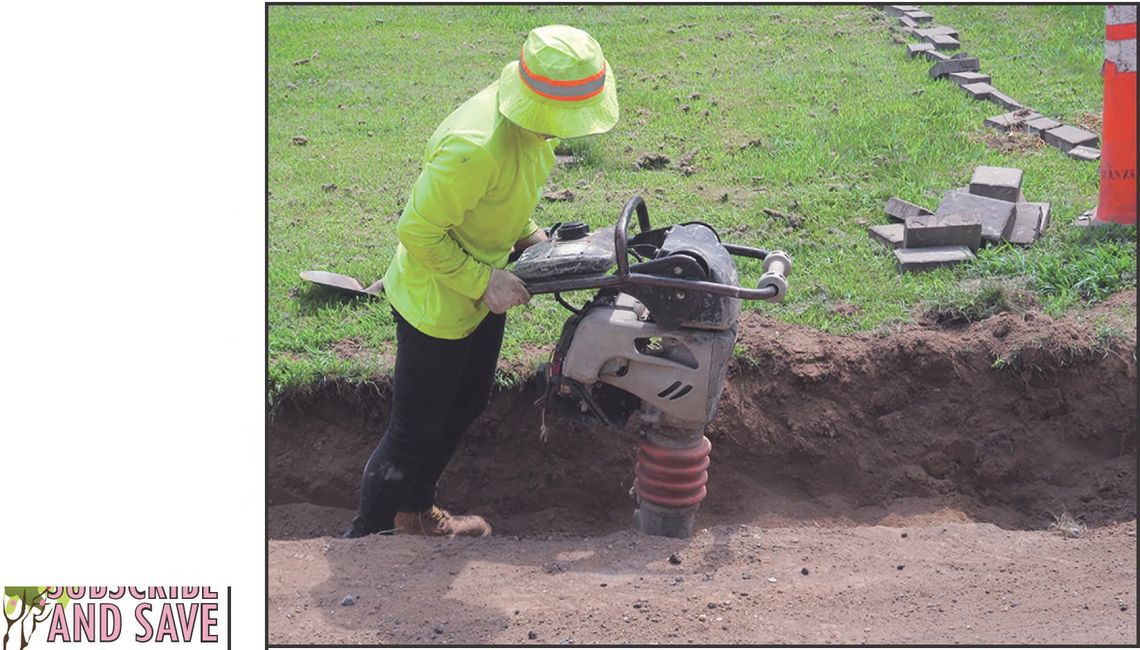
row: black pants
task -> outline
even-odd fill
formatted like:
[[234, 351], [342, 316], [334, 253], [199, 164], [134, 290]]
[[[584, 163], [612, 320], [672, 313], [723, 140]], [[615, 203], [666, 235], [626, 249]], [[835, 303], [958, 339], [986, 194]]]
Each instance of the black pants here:
[[438, 479], [454, 454], [463, 433], [488, 404], [504, 330], [505, 315], [489, 314], [471, 335], [459, 340], [440, 339], [423, 334], [394, 312], [397, 325], [397, 353], [393, 379], [393, 408], [386, 431], [367, 462], [363, 474], [359, 511], [348, 534], [356, 536], [393, 530], [395, 513], [423, 511], [434, 504]]

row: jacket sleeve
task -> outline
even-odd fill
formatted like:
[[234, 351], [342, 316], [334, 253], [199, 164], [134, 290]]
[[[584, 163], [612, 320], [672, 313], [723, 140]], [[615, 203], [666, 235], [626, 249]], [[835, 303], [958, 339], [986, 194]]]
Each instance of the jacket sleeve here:
[[493, 159], [484, 149], [458, 138], [446, 138], [428, 159], [412, 190], [411, 197], [397, 225], [397, 236], [410, 256], [427, 268], [447, 287], [473, 300], [478, 300], [484, 293], [490, 278], [491, 268], [470, 256], [449, 234], [450, 229], [461, 224], [467, 211], [473, 208], [487, 193], [497, 175], [497, 167]]
[[515, 237], [516, 242], [526, 238], [532, 235], [540, 229], [540, 226], [532, 219], [530, 219], [516, 238]]
[[[532, 218], [526, 224], [520, 234], [516, 237], [516, 241], [524, 239], [532, 235], [540, 229], [540, 225]], [[553, 153], [560, 141], [558, 138], [553, 138], [547, 141], [547, 143]]]

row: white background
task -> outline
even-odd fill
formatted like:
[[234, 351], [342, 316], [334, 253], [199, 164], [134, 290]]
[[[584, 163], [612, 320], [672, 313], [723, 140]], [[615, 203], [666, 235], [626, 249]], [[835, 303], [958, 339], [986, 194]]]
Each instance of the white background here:
[[264, 6], [259, 2], [6, 2], [0, 21], [0, 261], [5, 272], [0, 311], [0, 469], [3, 482], [0, 565], [2, 584], [233, 586], [234, 648], [264, 647]]

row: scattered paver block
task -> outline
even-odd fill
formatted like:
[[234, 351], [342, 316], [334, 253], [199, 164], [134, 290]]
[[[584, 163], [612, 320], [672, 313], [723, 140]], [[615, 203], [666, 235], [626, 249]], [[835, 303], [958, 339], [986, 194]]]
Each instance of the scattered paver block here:
[[1050, 222], [1050, 203], [1046, 202], [1033, 202], [1032, 204], [1041, 208], [1041, 217], [1039, 221], [1038, 232], [1038, 238], [1047, 229]]
[[951, 51], [959, 49], [961, 44], [956, 38], [945, 34], [932, 34], [934, 35], [923, 36], [924, 40], [933, 44], [937, 50], [944, 51]]
[[899, 22], [903, 25], [907, 27], [914, 28], [918, 28], [918, 23], [914, 20], [905, 14], [898, 17]]
[[1018, 102], [1011, 97], [995, 89], [987, 98], [1009, 110], [1019, 110], [1025, 108], [1024, 105]]
[[950, 56], [936, 50], [931, 43], [931, 49], [923, 51], [923, 53], [926, 57], [928, 61], [940, 62], [950, 60]]
[[905, 226], [901, 223], [893, 223], [873, 226], [867, 230], [872, 239], [892, 249], [900, 248], [903, 244]]
[[1062, 126], [1043, 132], [1042, 136], [1046, 143], [1059, 148], [1067, 152], [1077, 146], [1085, 145], [1091, 147], [1096, 147], [1100, 143], [1097, 135], [1083, 129], [1067, 125]]
[[968, 53], [964, 52], [958, 52], [949, 57], [952, 59], [958, 59], [969, 58], [970, 56]]
[[981, 240], [981, 221], [975, 216], [948, 214], [944, 215], [921, 215], [907, 218], [905, 222], [903, 244], [903, 248], [923, 248], [941, 246], [965, 246], [972, 250], [977, 250]]
[[1022, 170], [1017, 168], [978, 166], [974, 171], [969, 187], [969, 194], [1016, 203], [1019, 199], [1023, 176]]
[[1030, 109], [1019, 109], [997, 116], [985, 119], [984, 124], [1003, 132], [1008, 131], [1013, 128], [1020, 128], [1027, 122], [1041, 117], [1041, 115]]
[[995, 90], [990, 84], [983, 82], [961, 84], [961, 88], [974, 99], [979, 100], [984, 100], [988, 98], [989, 94]]
[[1042, 210], [1040, 206], [1033, 203], [1024, 202], [1015, 204], [1015, 213], [1007, 240], [1015, 245], [1026, 246], [1032, 245], [1036, 240], [1041, 232], [1040, 225]]
[[953, 72], [948, 75], [951, 81], [959, 85], [974, 83], [988, 83], [992, 80], [990, 75], [974, 71], [966, 71], [962, 72]]
[[1099, 160], [1101, 156], [1101, 150], [1098, 148], [1081, 145], [1073, 148], [1066, 152], [1069, 157], [1080, 160], [1092, 161]]
[[1008, 229], [1014, 213], [1014, 203], [977, 195], [957, 190], [952, 190], [946, 193], [935, 214], [940, 215], [976, 216], [982, 224], [981, 239], [991, 242], [999, 242], [1008, 235]]
[[883, 9], [884, 13], [890, 16], [895, 16], [895, 17], [904, 15], [909, 12], [921, 11], [920, 7], [912, 5], [886, 5]]
[[933, 44], [928, 43], [911, 44], [907, 44], [907, 52], [909, 58], [913, 58], [922, 52], [935, 50]]
[[939, 267], [952, 265], [964, 262], [974, 258], [973, 254], [967, 246], [946, 246], [944, 247], [914, 248], [901, 248], [894, 251], [896, 259], [896, 269], [901, 272], [923, 271]]
[[929, 35], [947, 35], [957, 39], [959, 36], [958, 32], [952, 27], [944, 26], [933, 26], [918, 30], [917, 36], [921, 37], [925, 37]]
[[1042, 132], [1047, 131], [1062, 126], [1062, 124], [1050, 118], [1042, 116], [1025, 122], [1025, 129], [1031, 134], [1041, 136]]
[[[1017, 202], [1027, 202], [1023, 192], [1019, 190]], [[964, 186], [966, 187], [956, 188], [960, 191], [964, 192], [969, 193], [969, 186]]]
[[933, 21], [933, 15], [925, 11], [919, 10], [907, 12], [903, 15], [913, 20], [917, 23], [928, 23]]
[[929, 75], [933, 78], [940, 78], [955, 72], [976, 71], [980, 69], [980, 64], [979, 59], [972, 57], [956, 59], [952, 58], [938, 62], [929, 70]]
[[885, 212], [888, 218], [898, 222], [904, 222], [908, 217], [934, 214], [931, 211], [921, 206], [909, 202], [896, 197], [891, 197], [888, 201], [885, 207]]

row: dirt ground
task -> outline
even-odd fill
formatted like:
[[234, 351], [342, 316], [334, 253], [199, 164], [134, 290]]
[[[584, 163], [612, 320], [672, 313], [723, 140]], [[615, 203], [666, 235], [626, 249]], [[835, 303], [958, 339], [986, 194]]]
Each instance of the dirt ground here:
[[[383, 430], [389, 404], [385, 388], [332, 385], [285, 401], [273, 412], [268, 435], [269, 629], [272, 644], [473, 644], [974, 643], [1130, 644], [1136, 641], [1136, 408], [1135, 291], [1117, 295], [1090, 312], [1055, 320], [1036, 312], [1005, 314], [961, 327], [913, 325], [892, 333], [837, 337], [748, 313], [741, 321], [741, 341], [749, 353], [733, 363], [717, 417], [706, 432], [713, 444], [708, 495], [698, 516], [699, 533], [689, 540], [654, 538], [632, 533], [630, 488], [636, 432], [554, 425], [548, 444], [538, 441], [538, 416], [530, 389], [497, 394], [441, 481], [441, 504], [455, 511], [482, 513], [495, 525], [496, 536], [480, 540], [383, 537], [336, 539], [353, 514], [363, 462]], [[1073, 538], [1050, 528], [1064, 514], [1085, 530]]]

